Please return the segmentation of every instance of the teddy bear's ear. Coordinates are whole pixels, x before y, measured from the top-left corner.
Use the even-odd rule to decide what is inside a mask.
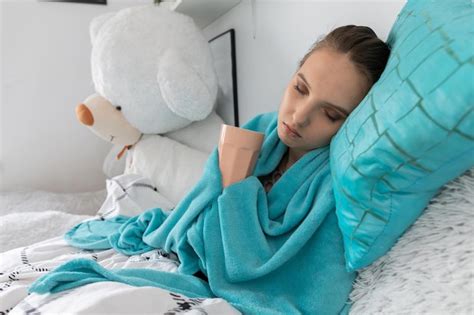
[[[205,119],[212,111],[214,107],[217,95],[218,88],[216,75],[214,70],[208,73],[199,73],[180,56],[179,52],[173,49],[168,49],[160,59],[159,64],[157,78],[158,84],[163,98],[167,104],[170,110],[179,116],[192,121],[197,121]]]
[[[89,32],[92,45],[93,45],[97,36],[97,35],[101,28],[105,23],[107,21],[111,18],[116,15],[116,12],[111,12],[109,13],[103,14],[94,18],[93,19],[90,23],[89,28]]]

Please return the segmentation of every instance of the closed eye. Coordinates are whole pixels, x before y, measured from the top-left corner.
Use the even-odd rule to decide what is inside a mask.
[[[332,122],[334,122],[340,119],[341,119],[341,117],[337,115],[336,116],[332,115],[329,114],[327,110],[324,111],[327,118]],[[301,95],[302,95],[306,94],[301,90],[297,84],[293,86],[296,91]]]
[[[298,85],[294,85],[294,88],[299,94],[303,95],[304,94],[302,90],[300,89]]]
[[[328,119],[332,121],[332,122],[336,122],[335,121],[340,119],[340,117],[339,116],[335,116],[329,115],[329,114],[326,110],[325,113]]]

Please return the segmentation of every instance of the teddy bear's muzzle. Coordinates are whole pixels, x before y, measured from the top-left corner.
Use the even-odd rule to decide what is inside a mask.
[[[94,122],[94,120],[93,116],[91,112],[87,106],[83,104],[79,104],[76,108],[76,115],[79,121],[83,124],[87,126],[92,126]]]

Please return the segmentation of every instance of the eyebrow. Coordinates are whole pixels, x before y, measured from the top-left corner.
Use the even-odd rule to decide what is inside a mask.
[[[336,105],[326,101],[323,101],[323,103],[327,105],[336,109],[344,114],[345,114],[346,117],[350,115],[349,114],[345,109],[340,106]],[[311,86],[308,83],[306,79],[302,73],[298,73],[297,75],[303,80],[310,90],[311,90]]]

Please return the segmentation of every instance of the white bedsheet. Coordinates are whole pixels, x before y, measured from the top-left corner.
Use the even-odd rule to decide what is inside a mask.
[[[106,197],[107,193],[105,189],[93,192],[77,193],[57,193],[42,191],[32,191],[0,192],[0,252],[31,244],[64,234],[70,228],[81,221],[96,214]]]
[[[43,191],[26,191],[4,192],[0,192],[0,216],[14,213],[35,212],[41,212],[51,210],[59,211],[72,214],[81,215],[95,215],[106,198],[107,193],[106,188],[98,191],[79,193],[58,193]]]
[[[77,193],[57,193],[41,191],[0,192],[0,253],[15,248],[28,245],[64,234],[72,227],[78,223],[99,213],[105,216],[125,215],[134,216],[149,208],[156,206],[168,211],[174,205],[159,192],[155,191],[150,180],[139,175],[131,174],[117,176],[106,181],[107,190],[100,190],[95,192]]]
[[[9,214],[0,217],[0,253],[16,248],[28,245],[62,235],[75,225],[80,222],[88,218],[92,218],[92,216],[70,214],[59,211],[45,211],[41,212],[26,212],[15,214]]]
[[[69,314],[162,314],[170,315],[175,314],[241,314],[220,298],[212,299],[188,298],[182,295],[158,288],[146,287],[136,287],[114,282],[98,282],[72,290],[59,293],[60,298],[52,296],[45,298],[39,295],[34,294],[30,296],[8,314],[30,314],[35,311],[47,314],[57,313],[59,309],[60,311]]]

